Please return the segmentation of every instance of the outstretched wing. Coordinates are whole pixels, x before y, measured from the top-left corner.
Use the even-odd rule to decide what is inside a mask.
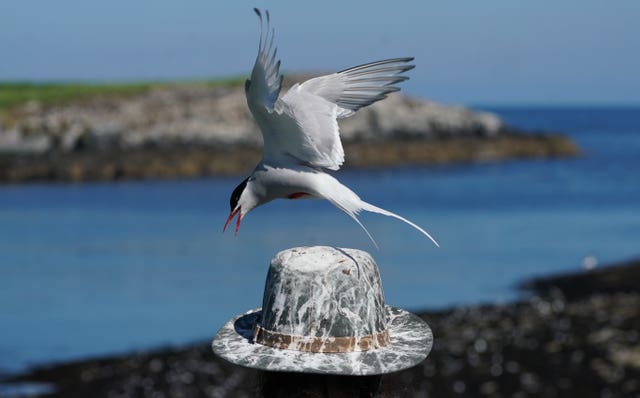
[[[344,152],[340,139],[337,119],[349,116],[359,109],[385,98],[388,94],[400,90],[394,84],[407,80],[402,74],[415,66],[407,64],[414,58],[397,58],[366,64],[328,75],[317,77],[293,86],[276,105],[276,112],[290,117],[296,124],[288,123],[288,128],[273,132],[272,137],[265,133],[265,155],[275,157],[279,154],[269,152],[268,140],[277,141],[279,145],[273,147],[281,148],[286,147],[288,155],[307,165],[334,170],[338,170],[344,161]],[[283,120],[282,127],[286,124]]]
[[[260,37],[258,54],[250,78],[245,87],[248,104],[252,112],[261,112],[266,109],[269,113],[273,111],[274,106],[278,98],[282,83],[282,76],[279,72],[280,64],[280,60],[276,61],[277,48],[274,45],[274,31],[270,26],[270,16],[268,10],[266,12],[266,30],[264,27],[264,23],[261,12],[257,8],[253,8],[260,20]]]
[[[264,144],[263,161],[277,163],[288,163],[292,162],[318,168],[338,170],[344,161],[344,151],[340,140],[337,119],[349,116],[360,108],[385,98],[387,94],[400,89],[393,85],[409,78],[401,75],[415,66],[407,64],[414,58],[399,58],[380,61],[358,66],[336,73],[311,79],[301,84],[294,85],[282,98],[278,99],[282,84],[282,77],[279,72],[280,60],[276,61],[277,50],[274,44],[274,31],[270,26],[270,16],[266,10],[266,34],[264,27],[265,23],[259,10],[254,9],[260,20],[261,31],[258,55],[249,80],[245,87],[248,105],[263,134]]]
[[[390,93],[401,90],[394,85],[410,78],[401,74],[414,68],[414,65],[408,64],[415,58],[409,57],[407,58],[397,58],[378,61],[361,65],[328,75],[317,77],[302,83],[300,88],[323,98],[339,107],[338,117],[346,117],[351,115],[356,111],[361,108],[383,99]]]

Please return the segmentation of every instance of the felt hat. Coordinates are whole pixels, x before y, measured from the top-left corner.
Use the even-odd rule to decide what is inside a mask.
[[[345,375],[372,375],[394,372],[416,365],[425,359],[432,347],[433,335],[428,325],[417,316],[399,308],[385,305],[379,271],[372,257],[365,251],[319,246],[288,249],[279,253],[272,259],[266,281],[262,307],[251,310],[228,321],[215,336],[212,345],[214,353],[232,363],[246,367],[274,371]]]

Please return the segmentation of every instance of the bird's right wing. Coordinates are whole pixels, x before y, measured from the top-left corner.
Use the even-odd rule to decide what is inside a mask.
[[[252,112],[257,113],[263,113],[266,109],[267,113],[271,113],[278,98],[282,84],[283,76],[279,73],[280,61],[276,59],[277,49],[274,45],[274,31],[270,26],[270,16],[268,10],[265,12],[267,21],[265,30],[263,24],[262,14],[257,8],[253,8],[260,20],[260,36],[258,54],[251,75],[250,79],[245,86],[247,101]]]

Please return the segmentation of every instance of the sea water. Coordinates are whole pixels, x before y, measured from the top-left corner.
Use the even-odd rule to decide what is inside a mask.
[[[355,222],[323,200],[276,201],[253,211],[244,219],[238,236],[220,231],[229,213],[229,195],[241,178],[74,184],[33,184],[0,186],[0,372],[14,371],[32,365],[210,339],[229,317],[260,305],[269,260],[276,252],[293,246],[328,245],[368,250],[379,263],[387,303],[413,310],[440,308],[462,304],[493,303],[517,299],[519,293],[514,287],[523,279],[559,272],[580,271],[585,263],[590,266],[632,258],[640,253],[640,108],[493,108],[512,125],[525,129],[563,132],[572,137],[584,151],[583,157],[444,166],[340,171],[336,176],[367,201],[405,216],[427,229],[442,244],[439,249],[410,227],[392,218],[364,213],[361,219],[381,247],[377,251]]]

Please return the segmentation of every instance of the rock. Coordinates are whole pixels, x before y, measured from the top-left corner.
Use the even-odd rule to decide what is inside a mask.
[[[395,93],[384,100],[358,111],[354,116],[341,121],[341,134],[346,142],[357,139],[364,140],[385,140],[401,138],[410,138],[414,139],[470,136],[475,137],[494,137],[501,133],[506,127],[497,115],[485,112],[477,112],[461,107],[454,107],[408,97]]]
[[[69,176],[83,180],[94,179],[94,173],[77,170],[110,167],[121,170],[115,173],[99,174],[125,178],[171,177],[215,174],[224,167],[224,173],[244,173],[246,169],[213,164],[226,153],[237,148],[257,152],[261,149],[261,135],[249,112],[242,87],[217,86],[213,87],[203,84],[182,84],[162,86],[137,95],[112,97],[99,97],[70,103],[47,106],[37,103],[30,103],[12,110],[0,122],[0,160],[7,169],[0,173],[0,181],[19,181],[23,178],[36,179],[64,179]],[[341,134],[347,150],[347,166],[382,166],[400,164],[422,164],[467,161],[494,161],[508,158],[573,155],[578,153],[577,146],[562,136],[522,135],[507,126],[494,114],[438,104],[394,93],[384,100],[362,109],[353,116],[340,121]],[[176,168],[186,170],[188,174],[160,172],[171,167],[167,164],[143,172],[129,173],[139,161],[139,154],[165,156],[169,151],[179,163],[190,163]],[[177,156],[196,150],[212,153],[203,163],[193,164],[192,160],[180,160]],[[107,166],[92,158],[109,159]],[[75,171],[63,169],[72,164]],[[77,154],[93,154],[88,158]]]
[[[0,154],[44,154],[52,150],[54,141],[53,141],[52,137],[44,133],[31,133],[27,134],[15,127],[4,131],[0,130]]]
[[[519,287],[523,289],[535,291],[536,293],[546,295],[559,294],[569,299],[574,299],[591,296],[595,293],[608,293],[629,292],[640,293],[640,286],[638,282],[640,279],[640,264],[635,260],[587,270],[582,272],[554,275],[535,279],[523,282]]]
[[[243,88],[212,88],[205,86],[190,85],[155,89],[144,95],[113,99],[105,98],[45,108],[40,105],[28,104],[18,111],[23,116],[14,124],[20,136],[26,131],[60,137],[59,145],[53,149],[65,152],[76,148],[70,144],[69,128],[76,135],[83,130],[97,142],[112,142],[118,147],[134,149],[146,146],[163,147],[194,144],[216,147],[232,145],[244,145],[259,146],[261,141],[260,134],[248,110]],[[464,108],[448,106],[395,94],[384,100],[362,109],[353,116],[341,121],[341,133],[344,141],[361,140],[388,140],[392,138],[428,138],[454,136],[492,137],[498,135],[505,127],[497,116],[484,112],[474,112]],[[87,146],[83,149],[105,149],[100,147]]]
[[[435,337],[433,350],[427,359],[418,366],[383,376],[377,383],[379,397],[501,396],[506,397],[636,397],[640,386],[640,351],[638,347],[640,324],[640,291],[625,292],[624,287],[616,291],[613,282],[623,269],[614,267],[603,267],[588,280],[577,274],[573,286],[586,282],[591,286],[596,278],[607,283],[608,291],[565,300],[561,306],[557,305],[559,294],[534,296],[523,301],[502,305],[487,305],[426,312],[421,315],[432,327]],[[57,397],[158,396],[221,397],[255,397],[264,374],[232,365],[214,356],[207,340],[179,348],[161,348],[149,352],[80,361],[37,368],[17,377],[5,378],[5,382],[37,382],[52,383],[55,387],[49,396]],[[640,261],[625,264],[627,276],[640,268]],[[284,384],[291,381],[291,374],[283,373],[279,381]],[[309,376],[304,382],[326,381]]]

